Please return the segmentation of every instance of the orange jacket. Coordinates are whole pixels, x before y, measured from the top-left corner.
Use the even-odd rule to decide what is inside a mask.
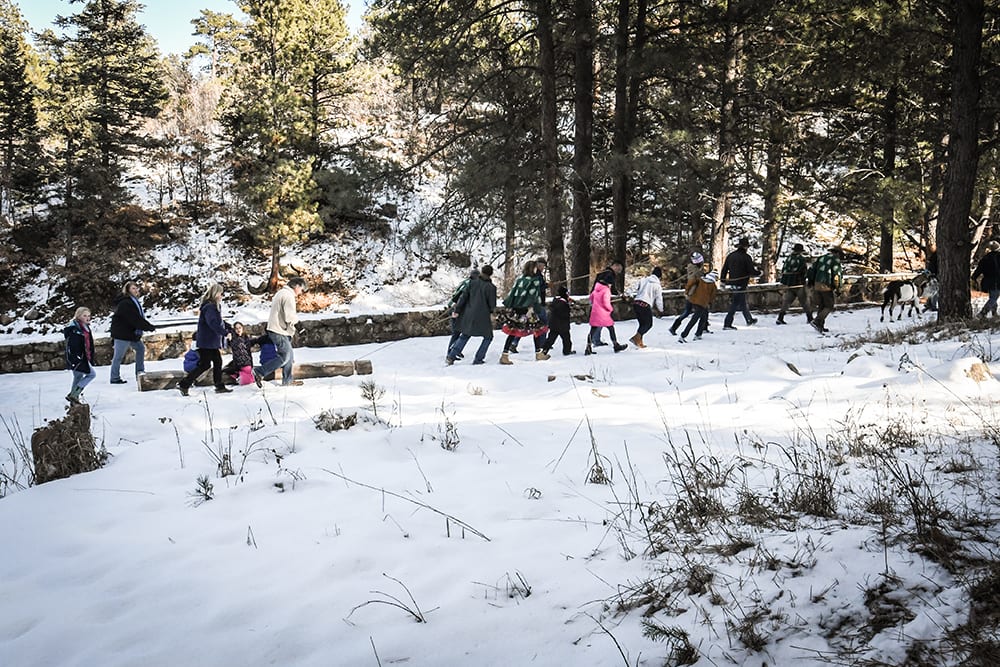
[[[716,294],[718,287],[716,282],[707,282],[700,277],[691,279],[686,283],[685,292],[688,299],[691,303],[708,309]]]

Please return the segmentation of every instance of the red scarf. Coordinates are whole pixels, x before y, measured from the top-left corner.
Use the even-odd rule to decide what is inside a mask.
[[[91,351],[92,348],[91,343],[91,332],[89,327],[78,321],[81,330],[84,338],[85,355],[89,363],[92,362]]]

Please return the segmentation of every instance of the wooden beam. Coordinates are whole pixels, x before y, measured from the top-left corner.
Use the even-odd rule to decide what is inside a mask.
[[[374,369],[370,360],[357,360],[355,361],[335,361],[294,364],[293,372],[295,379],[308,379],[338,376],[371,375]],[[175,388],[186,374],[183,370],[149,371],[138,378],[138,391],[147,391],[169,389]],[[195,386],[212,386],[212,370],[207,370],[196,382]],[[280,368],[275,374],[276,378],[281,378]]]

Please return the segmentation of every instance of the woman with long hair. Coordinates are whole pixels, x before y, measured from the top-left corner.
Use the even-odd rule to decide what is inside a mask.
[[[212,283],[203,295],[198,324],[195,336],[195,345],[199,356],[198,364],[177,384],[181,395],[188,396],[190,388],[211,365],[213,373],[213,382],[216,393],[228,393],[232,391],[223,383],[221,353],[229,328],[222,319],[220,306],[224,289],[217,283]]]

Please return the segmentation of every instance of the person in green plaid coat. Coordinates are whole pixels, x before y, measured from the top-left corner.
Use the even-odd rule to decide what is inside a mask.
[[[808,323],[812,323],[812,316],[808,296],[808,290],[806,286],[806,274],[809,262],[804,254],[804,246],[800,243],[795,243],[783,266],[780,281],[785,287],[783,299],[776,322],[779,326],[785,324],[784,315],[797,298],[805,313]]]
[[[837,246],[832,246],[826,254],[817,259],[810,271],[812,285],[817,302],[818,313],[811,323],[814,328],[821,333],[825,333],[829,331],[825,326],[826,319],[835,307],[835,297],[842,284],[843,278],[841,260],[843,256],[843,250]]]
[[[536,353],[536,360],[545,360],[550,357],[541,348],[544,334],[548,331],[548,327],[537,315],[542,299],[539,286],[539,282],[536,278],[536,262],[532,260],[525,264],[521,277],[517,279],[504,299],[504,305],[508,311],[503,320],[502,329],[508,336],[500,361],[501,365],[512,365],[508,355],[521,337],[533,336]]]

